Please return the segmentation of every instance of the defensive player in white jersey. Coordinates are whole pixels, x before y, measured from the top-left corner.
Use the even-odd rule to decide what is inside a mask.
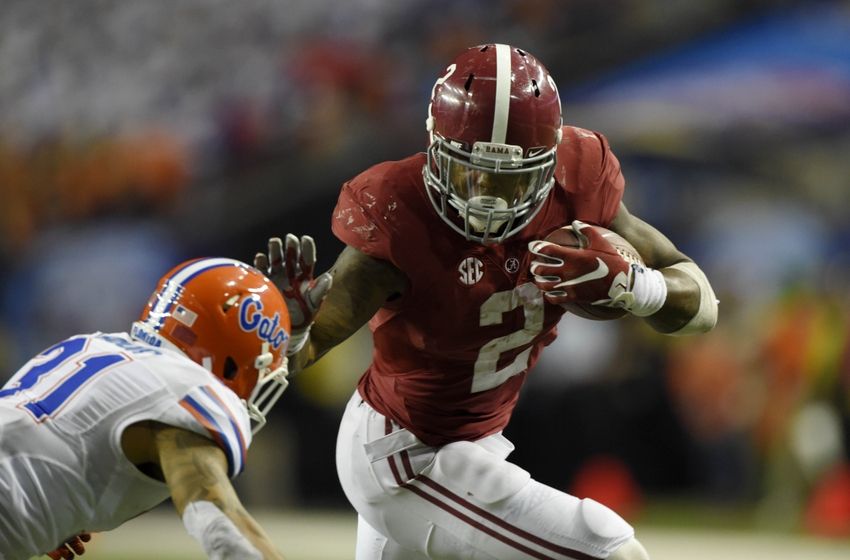
[[[229,480],[242,471],[252,435],[266,422],[265,416],[286,387],[290,319],[282,295],[259,271],[241,262],[224,258],[207,258],[185,262],[166,273],[130,333],[98,333],[73,336],[50,347],[26,363],[0,390],[0,555],[0,560],[26,559],[50,551],[51,558],[70,558],[82,545],[77,535],[109,530],[171,498],[189,534],[199,541],[209,558],[259,559],[282,558],[264,531],[242,505]]]

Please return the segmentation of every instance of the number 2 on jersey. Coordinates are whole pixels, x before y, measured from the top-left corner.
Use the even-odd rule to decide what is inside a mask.
[[[38,420],[51,415],[63,404],[74,395],[81,385],[99,372],[115,364],[130,359],[122,354],[105,354],[93,355],[76,362],[70,361],[85,349],[86,338],[71,338],[55,345],[41,353],[35,360],[44,359],[21,374],[15,384],[0,391],[0,398],[12,396],[24,390],[31,389],[48,374],[56,371],[60,381],[39,397],[23,405]]]
[[[522,305],[524,314],[524,325],[522,329],[501,337],[495,338],[483,346],[479,353],[474,366],[474,373],[471,392],[476,393],[496,387],[527,368],[532,346],[518,354],[512,362],[503,368],[496,370],[500,354],[530,343],[542,331],[544,319],[544,304],[542,292],[532,283],[525,283],[510,290],[494,293],[482,304],[480,312],[480,326],[496,325],[503,321],[503,314]]]

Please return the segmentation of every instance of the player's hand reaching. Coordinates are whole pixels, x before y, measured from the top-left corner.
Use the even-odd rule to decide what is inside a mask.
[[[572,231],[577,246],[569,246],[546,240],[531,241],[528,248],[536,258],[531,263],[531,272],[534,277],[534,281],[549,302],[557,304],[572,303],[586,303],[598,305],[617,305],[616,296],[629,290],[630,263],[625,260],[611,243],[595,228],[579,221],[573,221]]]
[[[254,260],[255,267],[268,275],[283,294],[289,311],[292,328],[290,344],[287,354],[292,355],[298,352],[305,344],[314,318],[332,283],[332,277],[328,271],[315,278],[316,249],[314,240],[309,235],[299,238],[292,234],[287,234],[284,243],[279,237],[271,238],[268,243],[268,253],[256,253]]]
[[[47,553],[47,556],[52,560],[69,560],[85,553],[85,548],[84,543],[89,542],[91,538],[91,534],[84,532],[76,536],[69,539],[59,547],[52,551]]]

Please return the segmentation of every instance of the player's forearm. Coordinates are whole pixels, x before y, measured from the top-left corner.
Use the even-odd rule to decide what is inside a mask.
[[[307,368],[318,360],[334,347],[341,343],[357,330],[359,326],[351,330],[352,326],[345,325],[335,328],[329,327],[317,319],[311,329],[310,337],[307,343],[297,354],[289,357],[289,366],[290,378]]]
[[[294,374],[308,367],[330,350],[347,339],[368,322],[389,299],[400,296],[405,290],[407,283],[406,277],[390,263],[369,256],[348,246],[339,256],[332,270],[333,284],[315,318],[308,342],[298,354],[290,357],[290,373]]]
[[[662,308],[654,314],[645,318],[648,324],[657,331],[663,333],[671,333],[677,331],[686,325],[696,314],[699,308],[700,294],[698,285],[691,279],[678,270],[671,268],[661,268],[661,272],[664,276],[667,287],[667,298]]]
[[[289,363],[290,375],[294,375],[307,368],[318,360],[331,349],[345,341],[358,330],[372,317],[379,307],[371,308],[364,306],[362,302],[355,302],[349,290],[334,287],[328,297],[318,314],[310,332],[310,337],[302,350],[295,355],[289,357]]]
[[[255,520],[241,506],[231,507],[225,504],[208,501],[192,501],[185,505],[181,514],[186,530],[202,547],[208,558],[212,560],[284,560],[283,556],[274,546],[268,536]]]
[[[186,510],[193,504],[205,503],[214,506],[215,510],[209,509],[213,514],[199,522],[201,531],[210,532],[210,526],[222,525],[223,519],[215,519],[222,515],[229,520],[238,533],[228,537],[223,535],[218,541],[238,541],[243,538],[254,548],[261,553],[264,559],[279,559],[283,557],[275,548],[267,534],[244,507],[223,472],[214,477],[206,475],[184,478],[182,493],[172,492],[173,500],[176,508],[186,522]],[[208,469],[200,468],[201,473]]]
[[[229,507],[223,512],[234,524],[239,531],[262,555],[264,560],[283,560],[284,556],[277,549],[265,531],[255,519],[241,505],[234,507]]]
[[[244,508],[227,476],[227,463],[222,451],[211,442],[199,435],[180,429],[165,427],[157,431],[155,438],[160,466],[170,491],[173,503],[188,532],[199,541],[210,558],[256,558],[259,553],[265,559],[283,559],[282,555],[274,546],[266,533]]]
[[[611,225],[612,229],[632,243],[648,266],[660,272],[663,276],[664,285],[660,293],[666,292],[666,298],[660,310],[644,318],[657,331],[668,334],[693,334],[712,330],[717,320],[717,301],[708,279],[695,263],[677,249],[671,241],[658,230],[628,212],[625,205],[621,204],[617,215]]]

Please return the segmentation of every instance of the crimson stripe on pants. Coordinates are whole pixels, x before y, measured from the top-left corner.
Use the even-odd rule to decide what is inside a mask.
[[[401,478],[396,464],[394,459],[394,455],[387,456],[387,458],[391,471],[394,477],[396,482],[399,486],[403,486],[405,482]],[[391,434],[392,430],[391,421],[387,418],[385,418],[385,435]]]
[[[551,551],[576,560],[598,560],[597,558],[582,552],[557,545],[515,526],[462,498],[431,479],[422,475],[414,477],[407,450],[399,453],[408,480],[419,481],[461,506],[489,521],[510,533]],[[394,455],[387,457],[389,466],[397,484],[411,491],[463,521],[511,547],[543,560],[552,560],[544,555],[478,522],[435,497],[430,495],[410,482],[403,482]],[[385,417],[385,434],[392,433],[392,422]]]
[[[440,501],[439,499],[428,494],[423,490],[411,484],[404,484],[403,487],[409,490],[473,527],[489,535],[495,539],[515,549],[525,553],[534,558],[541,560],[557,560],[517,542],[487,526],[480,523],[450,506]]]
[[[405,473],[407,476],[407,480],[412,480],[415,476],[410,460],[409,455],[407,451],[404,451],[400,454]]]
[[[454,502],[498,526],[518,536],[556,553],[565,555],[576,560],[598,560],[597,558],[582,552],[555,544],[515,526],[510,524],[501,518],[459,496],[433,480],[420,474],[416,479]]]

